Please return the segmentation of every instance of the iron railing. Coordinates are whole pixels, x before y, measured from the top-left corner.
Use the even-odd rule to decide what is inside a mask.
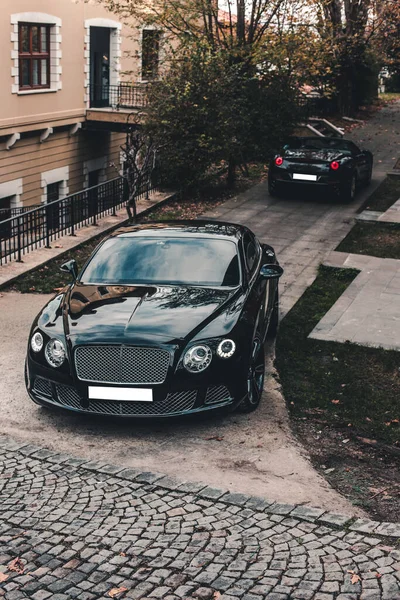
[[[76,230],[86,225],[96,225],[99,217],[109,214],[116,215],[116,210],[126,203],[128,196],[125,178],[120,177],[84,190],[59,200],[54,201],[0,222],[0,265],[14,260],[22,261],[22,256],[39,247],[50,247],[51,242],[65,235],[75,235]],[[136,200],[148,196],[149,192],[158,188],[154,177],[145,177],[136,195]]]
[[[147,91],[148,89],[146,85],[137,85],[126,83],[121,83],[117,85],[108,85],[92,84],[89,86],[90,90],[90,108],[104,108],[111,107],[117,110],[123,108],[129,109],[134,108],[144,108],[147,104]]]
[[[16,207],[0,209],[0,222],[17,216],[23,213],[39,207],[41,205],[32,205],[30,206],[20,207]]]

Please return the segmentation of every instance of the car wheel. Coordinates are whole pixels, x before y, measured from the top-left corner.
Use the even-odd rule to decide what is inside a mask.
[[[373,168],[372,163],[369,167],[369,168],[366,179],[365,180],[365,186],[369,186],[371,182],[372,178],[372,172]]]
[[[272,177],[268,177],[268,191],[270,196],[273,197],[278,197],[279,195],[280,190],[278,182]]]
[[[258,406],[261,400],[263,390],[265,374],[265,358],[264,345],[258,336],[253,342],[253,347],[248,367],[248,371],[246,380],[247,390],[247,394],[239,406],[240,412],[245,413],[253,412]]]
[[[353,201],[355,197],[357,188],[357,180],[356,175],[354,172],[349,182],[346,183],[342,190],[342,192],[341,197],[343,201],[347,203]]]
[[[274,303],[267,332],[267,338],[272,339],[276,337],[278,329],[279,323],[279,290],[277,287],[276,291]]]

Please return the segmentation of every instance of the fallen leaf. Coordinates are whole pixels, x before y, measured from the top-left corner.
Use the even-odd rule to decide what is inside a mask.
[[[112,598],[114,598],[126,591],[127,591],[128,588],[124,587],[121,587],[117,588],[113,588],[108,592],[108,596]]]
[[[217,600],[221,597],[221,593],[219,591],[215,591],[213,594],[213,599],[216,600]]]
[[[347,439],[344,439],[343,441],[342,439],[342,443],[346,444],[347,443],[351,440]]]
[[[17,557],[8,564],[8,570],[11,571],[17,572],[18,574],[22,574],[24,571],[24,565],[22,561],[19,557]]]
[[[8,574],[2,573],[0,571],[0,583],[6,581],[8,578]]]
[[[356,574],[353,574],[351,578],[351,582],[353,585],[357,583],[361,580],[360,576]]]
[[[63,246],[61,245],[55,245],[55,248],[63,248]]]
[[[340,403],[340,400],[333,400],[330,402],[336,405]]]
[[[224,436],[212,436],[204,438],[206,441],[216,440],[217,441],[222,441],[224,438]]]
[[[375,574],[376,578],[380,579],[382,576],[379,572],[376,572]]]

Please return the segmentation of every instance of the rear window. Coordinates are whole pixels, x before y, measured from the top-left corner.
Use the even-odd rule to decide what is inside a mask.
[[[283,150],[296,150],[300,149],[321,150],[331,149],[346,152],[353,152],[357,150],[356,146],[351,142],[337,138],[319,138],[294,138],[288,141]]]

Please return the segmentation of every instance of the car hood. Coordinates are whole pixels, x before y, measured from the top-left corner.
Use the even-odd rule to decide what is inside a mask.
[[[234,290],[179,286],[136,286],[88,285],[77,283],[70,288],[65,298],[64,323],[65,332],[74,344],[103,342],[126,343],[176,343],[180,340],[189,339],[210,323],[213,319],[227,311],[233,299],[238,294]]]
[[[329,162],[343,158],[344,156],[348,156],[348,153],[342,151],[337,149],[318,149],[314,150],[310,149],[300,148],[301,149],[286,150],[284,154],[285,159],[290,160],[305,162],[313,162],[318,161]]]

